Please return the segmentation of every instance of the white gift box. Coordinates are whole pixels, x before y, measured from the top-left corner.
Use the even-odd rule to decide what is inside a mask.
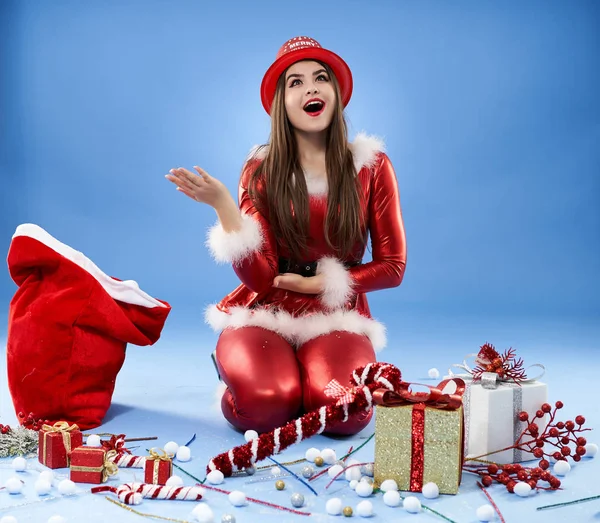
[[[465,418],[465,455],[468,459],[481,456],[481,459],[503,464],[521,462],[536,459],[531,452],[514,449],[494,452],[513,445],[527,426],[527,422],[521,422],[518,417],[520,412],[525,411],[529,414],[530,421],[535,415],[536,411],[541,409],[542,404],[547,403],[548,395],[547,384],[538,381],[534,381],[518,384],[511,382],[498,382],[497,388],[485,388],[478,382],[466,381],[467,386],[463,399]],[[548,421],[548,414],[535,420],[541,435]],[[531,441],[530,435],[521,441]]]

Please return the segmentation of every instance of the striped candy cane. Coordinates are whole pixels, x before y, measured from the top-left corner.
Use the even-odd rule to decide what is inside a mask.
[[[149,484],[129,483],[118,487],[108,486],[92,487],[91,493],[110,492],[116,494],[119,500],[123,503],[129,505],[137,505],[141,503],[143,498],[148,499],[195,501],[202,499],[204,490],[200,487],[173,487]]]
[[[120,468],[145,468],[146,456],[139,456],[129,455],[124,453],[118,455],[113,458],[113,462]]]
[[[369,411],[373,405],[372,392],[377,389],[386,389],[390,391],[406,390],[407,384],[402,382],[400,370],[391,364],[383,363],[370,363],[353,371],[351,378],[352,388],[347,389],[334,382],[330,383],[325,392],[337,401],[305,415],[273,431],[266,433],[246,444],[234,448],[213,458],[207,466],[207,473],[213,470],[220,470],[225,476],[229,476],[235,471],[251,467],[256,462],[278,453],[291,445],[321,433],[334,423],[347,421],[350,416],[362,411]]]

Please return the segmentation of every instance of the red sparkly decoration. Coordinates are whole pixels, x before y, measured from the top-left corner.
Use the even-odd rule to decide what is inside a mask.
[[[506,381],[511,380],[516,383],[526,379],[526,374],[523,365],[523,359],[516,359],[516,352],[513,348],[509,348],[502,356],[491,344],[486,343],[480,347],[480,350],[474,362],[478,365],[473,370],[473,382],[480,381],[483,373],[488,372],[498,374],[499,378]]]
[[[50,424],[50,421],[39,418],[39,419],[34,417],[33,413],[29,413],[26,417],[22,411],[18,413],[19,424],[26,428],[30,430],[39,431],[44,424]],[[8,434],[9,431],[11,431],[11,427],[7,425],[0,424],[0,434]]]

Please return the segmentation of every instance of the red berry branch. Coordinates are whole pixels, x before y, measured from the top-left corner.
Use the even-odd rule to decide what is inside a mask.
[[[41,429],[44,424],[50,424],[50,421],[39,418],[39,419],[34,417],[33,413],[29,413],[26,417],[23,412],[18,412],[19,423],[23,426],[31,430],[38,431]]]
[[[553,476],[550,472],[539,467],[532,468],[523,466],[519,464],[511,464],[501,465],[492,463],[486,466],[474,466],[466,465],[462,468],[469,472],[475,473],[481,476],[483,485],[487,487],[491,486],[494,482],[504,484],[509,492],[513,493],[515,485],[519,482],[525,482],[529,484],[532,489],[551,490],[555,490],[559,488],[561,484],[560,480]],[[549,487],[543,487],[538,485],[538,481],[543,481],[549,484]]]
[[[577,463],[586,452],[585,446],[587,442],[579,433],[592,429],[582,427],[586,421],[582,415],[575,416],[575,421],[569,420],[565,422],[559,421],[554,423],[557,411],[563,407],[562,401],[556,401],[554,411],[549,403],[544,403],[536,413],[533,419],[529,419],[528,412],[521,412],[518,420],[529,423],[516,442],[514,448],[519,448],[533,453],[536,458],[542,458],[538,465],[544,470],[549,467],[549,462],[544,458],[551,456],[557,461],[566,460],[569,455]],[[546,414],[550,415],[550,420],[541,434],[536,419],[542,419]],[[529,436],[530,440],[524,441]]]
[[[498,374],[499,378],[506,380],[511,380],[517,383],[527,378],[523,366],[523,359],[516,359],[516,352],[513,348],[509,348],[502,356],[491,344],[486,343],[480,347],[480,350],[474,362],[478,365],[473,370],[473,381],[480,380],[484,372],[489,372]]]
[[[480,475],[484,486],[488,487],[495,481],[505,485],[511,493],[517,481],[525,481],[534,489],[554,490],[560,488],[560,480],[553,476],[548,471],[550,464],[546,457],[552,456],[556,461],[565,460],[570,456],[577,463],[586,452],[585,446],[587,442],[579,433],[592,429],[582,428],[586,419],[580,415],[576,416],[575,421],[570,420],[566,422],[555,422],[556,412],[563,408],[563,402],[556,401],[554,411],[549,403],[544,403],[530,420],[528,412],[520,412],[519,421],[528,423],[514,445],[485,455],[475,457],[470,459],[476,460],[504,450],[515,449],[533,453],[535,457],[540,459],[538,467],[532,468],[523,467],[519,464],[510,464],[504,465],[492,464],[485,466],[464,465],[464,469]],[[540,432],[539,424],[535,421],[544,418],[548,413],[550,418],[544,430]],[[538,487],[537,482],[541,480],[549,483],[550,487]]]

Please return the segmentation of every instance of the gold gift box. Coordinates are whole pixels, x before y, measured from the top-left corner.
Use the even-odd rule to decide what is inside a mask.
[[[423,470],[419,488],[413,488],[412,491],[421,491],[423,485],[431,481],[438,486],[440,494],[457,494],[461,480],[463,456],[463,406],[455,410],[445,410],[428,407],[424,408]],[[413,409],[424,407],[415,405],[393,407],[375,406],[375,445],[374,482],[378,488],[385,479],[392,479],[396,481],[400,491],[411,491],[413,415]]]

